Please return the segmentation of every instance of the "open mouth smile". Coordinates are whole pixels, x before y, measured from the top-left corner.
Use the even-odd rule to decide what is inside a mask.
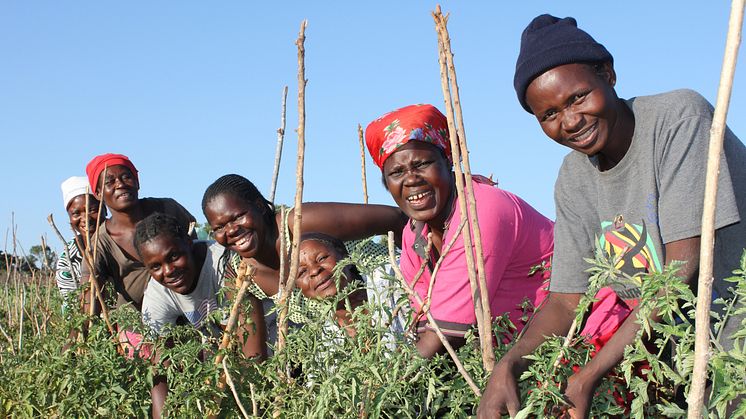
[[[597,128],[598,124],[596,122],[589,127],[584,131],[574,136],[567,141],[576,147],[581,148],[586,147],[593,143],[596,138]]]

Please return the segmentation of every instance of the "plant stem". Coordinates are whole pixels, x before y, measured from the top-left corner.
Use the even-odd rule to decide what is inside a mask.
[[[298,52],[298,115],[299,119],[297,132],[298,136],[298,151],[296,171],[296,189],[294,210],[293,231],[290,265],[287,281],[280,297],[280,305],[277,352],[284,349],[288,325],[287,324],[288,305],[289,297],[294,287],[299,265],[299,245],[301,232],[302,212],[303,178],[305,143],[305,88],[306,84],[304,59],[305,55],[305,50],[304,46],[307,21],[303,20],[300,27],[299,35],[296,41]]]
[[[443,15],[439,5],[432,14],[436,25],[436,31],[438,35],[439,59],[441,74],[441,81],[449,129],[449,137],[455,173],[458,198],[461,217],[469,219],[469,226],[464,235],[465,252],[480,339],[480,343],[483,365],[487,372],[491,372],[495,362],[494,351],[492,346],[491,317],[487,292],[482,247],[468,161],[468,151],[465,144],[465,135],[458,97],[458,88],[455,77],[455,70],[450,49],[450,40],[446,26],[448,17]],[[451,95],[451,81],[453,81],[455,104]],[[474,249],[477,256],[478,274],[475,264]],[[463,157],[465,173],[461,167]],[[474,246],[472,246],[472,234],[474,234]],[[454,106],[459,110],[454,114]],[[455,123],[458,117],[458,129]],[[466,173],[466,183],[463,177]]]
[[[424,310],[424,311],[430,325],[451,357],[459,372],[477,397],[481,399],[481,392],[462,364],[455,351],[446,338],[430,313],[429,307]],[[389,259],[396,276],[403,285],[409,296],[417,302],[420,306],[424,308],[424,304],[422,299],[412,288],[404,278],[396,262],[394,238],[394,233],[390,231],[388,234],[388,239]]]
[[[362,183],[364,203],[368,205],[368,198],[367,183],[366,174],[365,153],[364,138],[362,125],[358,124],[358,133],[360,150],[361,162],[361,169]]]
[[[283,92],[281,118],[281,124],[277,131],[278,136],[277,141],[274,166],[272,184],[271,184],[269,201],[274,204],[277,184],[283,147],[285,129],[286,125],[286,102],[288,90],[288,86],[284,86]]]
[[[688,401],[688,419],[701,418],[707,375],[707,366],[710,355],[710,310],[712,294],[714,247],[715,213],[719,165],[722,152],[726,118],[730,99],[743,21],[745,0],[733,0],[718,93],[710,134],[703,215],[702,219],[699,274],[697,290],[695,352],[694,368]]]

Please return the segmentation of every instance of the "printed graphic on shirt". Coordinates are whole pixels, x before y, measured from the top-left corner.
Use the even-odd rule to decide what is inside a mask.
[[[640,278],[635,274],[656,272],[660,272],[662,268],[660,258],[648,232],[644,219],[641,225],[626,223],[622,215],[617,215],[613,221],[605,221],[600,224],[602,233],[599,238],[599,245],[611,260],[621,256],[615,268],[634,278],[634,282],[627,284],[615,284],[612,287],[623,300],[637,300],[640,295]]]
[[[184,315],[190,323],[196,327],[200,327],[207,316],[211,312],[218,308],[217,302],[214,298],[212,299],[206,299],[202,301],[199,307],[197,307],[195,311],[185,312]]]

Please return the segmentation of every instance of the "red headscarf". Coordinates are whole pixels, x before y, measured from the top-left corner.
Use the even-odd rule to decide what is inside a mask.
[[[425,104],[411,105],[388,113],[372,122],[367,126],[365,136],[368,149],[371,156],[378,167],[382,169],[386,159],[400,147],[410,141],[423,141],[431,144],[443,150],[448,161],[452,163],[452,159],[449,140],[447,119],[438,109],[431,105]]]
[[[129,168],[135,178],[139,183],[138,171],[127,156],[120,154],[107,153],[95,157],[86,165],[86,172],[91,189],[95,193],[99,177],[104,168],[119,165]]]

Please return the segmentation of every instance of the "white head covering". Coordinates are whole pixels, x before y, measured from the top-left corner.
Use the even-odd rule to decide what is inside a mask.
[[[74,176],[65,180],[61,185],[62,195],[63,195],[64,207],[66,209],[71,201],[78,195],[86,194],[88,191],[88,180],[86,177],[78,176]]]

